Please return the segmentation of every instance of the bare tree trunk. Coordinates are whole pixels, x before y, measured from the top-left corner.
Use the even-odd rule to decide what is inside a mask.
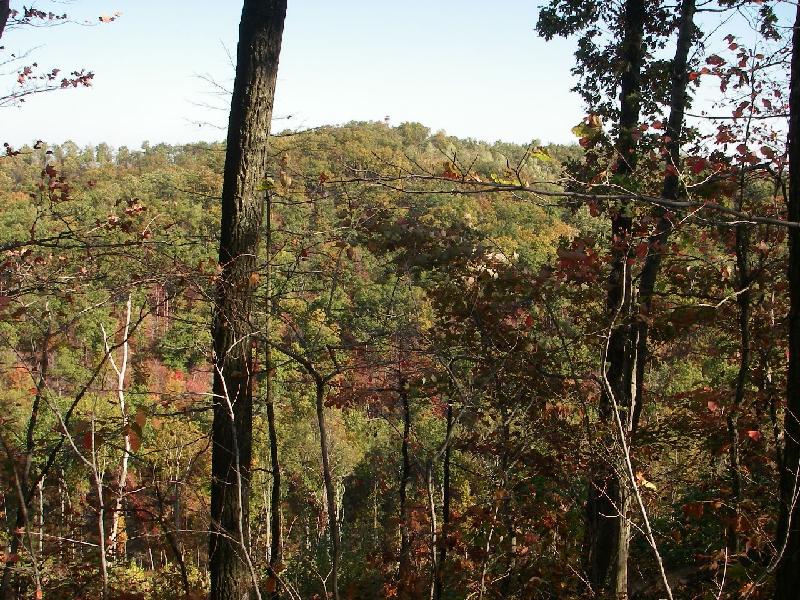
[[[324,399],[325,381],[320,377],[316,377],[316,405],[320,438],[323,473],[323,479],[325,488],[326,504],[328,515],[331,550],[331,584],[334,600],[339,600],[338,581],[340,554],[340,547],[339,526],[337,516],[337,506],[329,456],[329,448],[324,410]]]
[[[91,467],[96,496],[98,501],[97,525],[98,541],[98,548],[102,586],[102,596],[103,600],[108,599],[109,589],[106,530],[105,525],[105,501],[103,485],[103,472],[98,461],[98,456],[96,444],[96,427],[95,416],[93,412],[91,419],[91,458],[89,466]]]
[[[112,524],[109,543],[112,558],[119,554],[124,558],[126,553],[124,542],[121,551],[118,547],[118,540],[120,525],[120,518],[122,514],[128,473],[129,456],[131,451],[131,442],[125,395],[125,380],[129,357],[129,345],[128,341],[131,315],[131,297],[129,293],[126,305],[126,312],[122,346],[122,362],[118,365],[111,352],[107,336],[103,329],[105,349],[109,356],[109,360],[117,376],[117,400],[120,413],[124,439],[123,456],[122,456],[114,510],[112,514]]]
[[[409,449],[411,418],[407,386],[406,382],[401,376],[398,389],[402,407],[403,427],[403,436],[401,448],[401,455],[402,459],[399,486],[399,512],[401,541],[400,546],[398,586],[398,599],[406,600],[410,598],[411,569],[409,525],[408,519],[407,490],[410,474],[410,464]]]
[[[430,521],[430,531],[431,535],[430,548],[431,572],[429,591],[429,598],[433,600],[435,593],[436,574],[439,567],[438,553],[436,504],[435,499],[435,488],[434,475],[435,457],[432,456],[428,462],[426,472],[426,483]]]
[[[276,600],[279,596],[277,577],[283,567],[282,562],[282,552],[281,471],[278,452],[278,441],[275,420],[274,397],[274,372],[275,368],[272,355],[272,346],[269,342],[271,331],[273,305],[272,300],[272,271],[271,267],[272,227],[272,201],[271,196],[268,192],[266,199],[265,224],[267,260],[265,270],[265,291],[267,300],[265,326],[267,341],[265,348],[265,394],[271,466],[270,512],[269,516],[270,546],[269,564],[271,576],[275,578],[275,589],[271,594],[272,600]]]
[[[785,443],[780,480],[781,501],[776,546],[779,550],[776,578],[775,600],[787,600],[797,598],[797,593],[800,588],[800,503],[798,499],[800,475],[800,230],[790,228],[788,232],[789,250],[789,265],[788,270],[790,305],[788,320],[789,338],[789,360],[787,378],[787,402],[784,420],[784,431]],[[791,72],[789,106],[790,113],[789,136],[789,163],[788,220],[796,222],[800,221],[800,4],[798,4],[792,39]]]
[[[434,600],[442,600],[445,588],[444,583],[444,571],[446,567],[446,562],[448,546],[451,509],[450,469],[451,451],[451,445],[447,444],[444,457],[443,474],[443,505],[442,528],[439,558],[436,573],[436,581],[434,593]],[[448,399],[446,422],[446,439],[451,439],[453,423],[452,401]]]
[[[258,592],[249,556],[249,506],[252,441],[252,397],[254,378],[252,359],[253,332],[250,318],[255,288],[258,282],[256,270],[264,208],[263,180],[266,174],[268,138],[271,124],[274,94],[286,9],[286,0],[245,0],[240,23],[236,73],[230,111],[222,196],[221,235],[219,253],[220,268],[212,331],[214,355],[214,414],[212,436],[211,532],[209,546],[209,565],[211,577],[211,600],[242,600]]]

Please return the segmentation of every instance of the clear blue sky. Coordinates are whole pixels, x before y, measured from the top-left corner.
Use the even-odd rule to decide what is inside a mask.
[[[290,121],[277,121],[274,128],[305,127],[356,120],[381,120],[388,114],[393,124],[416,120],[435,130],[492,141],[574,141],[569,130],[583,115],[580,100],[571,91],[572,44],[564,41],[544,42],[533,32],[538,4],[531,0],[407,0],[399,3],[380,0],[289,0],[276,100],[276,116],[294,115]],[[81,144],[102,142],[138,147],[142,141],[177,143],[224,138],[224,130],[196,122],[227,123],[227,99],[214,94],[214,87],[197,76],[207,75],[230,88],[233,72],[226,50],[235,51],[241,4],[240,0],[84,0],[72,2],[38,0],[37,7],[96,22],[99,15],[122,11],[119,21],[101,26],[68,25],[47,29],[21,28],[7,32],[2,43],[14,52],[34,48],[35,58],[42,67],[89,68],[97,74],[92,89],[50,93],[31,99],[21,108],[2,109],[2,140],[16,145],[40,138],[52,143],[71,139]],[[20,0],[11,0],[12,8],[22,8]],[[5,77],[1,85],[10,86],[12,79]]]

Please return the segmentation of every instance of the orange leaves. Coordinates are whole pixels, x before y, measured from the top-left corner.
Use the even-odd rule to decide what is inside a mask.
[[[442,164],[444,165],[444,169],[441,174],[441,176],[447,179],[453,180],[457,180],[461,179],[461,175],[457,171],[454,165],[451,161],[446,161]]]
[[[111,15],[102,15],[98,17],[99,23],[109,23],[114,21],[119,18],[123,14],[119,11],[117,11]]]

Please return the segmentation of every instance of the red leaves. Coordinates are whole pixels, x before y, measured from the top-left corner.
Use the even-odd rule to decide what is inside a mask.
[[[707,162],[704,158],[698,157],[688,157],[686,160],[686,164],[690,170],[694,174],[698,174],[702,172],[707,166]]]
[[[727,62],[717,54],[713,54],[706,59],[707,63],[714,66],[721,66]]]
[[[704,513],[704,507],[703,503],[699,502],[690,502],[682,506],[682,511],[686,518],[698,519],[702,517]]]
[[[752,441],[757,442],[761,440],[763,436],[762,435],[760,431],[756,430],[747,430],[746,434]]]

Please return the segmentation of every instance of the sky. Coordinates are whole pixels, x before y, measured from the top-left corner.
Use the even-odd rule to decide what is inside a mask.
[[[289,0],[275,101],[275,131],[357,121],[421,122],[432,130],[489,141],[574,142],[570,129],[584,116],[580,99],[572,91],[573,42],[558,40],[546,42],[535,34],[536,0],[404,0]],[[15,146],[41,139],[53,144],[70,139],[81,145],[105,142],[115,146],[139,147],[142,141],[174,143],[224,140],[229,99],[216,87],[231,88],[241,0],[39,0],[34,7],[68,13],[76,21],[90,21],[92,26],[73,23],[51,28],[20,28],[5,32],[3,43],[8,51],[29,51],[41,67],[92,70],[96,77],[90,89],[60,91],[32,97],[21,107],[2,109],[0,137]],[[123,14],[114,22],[97,26],[98,17],[118,12]],[[0,87],[12,88],[14,77],[0,77]],[[11,0],[11,8],[21,8],[22,1]]]

